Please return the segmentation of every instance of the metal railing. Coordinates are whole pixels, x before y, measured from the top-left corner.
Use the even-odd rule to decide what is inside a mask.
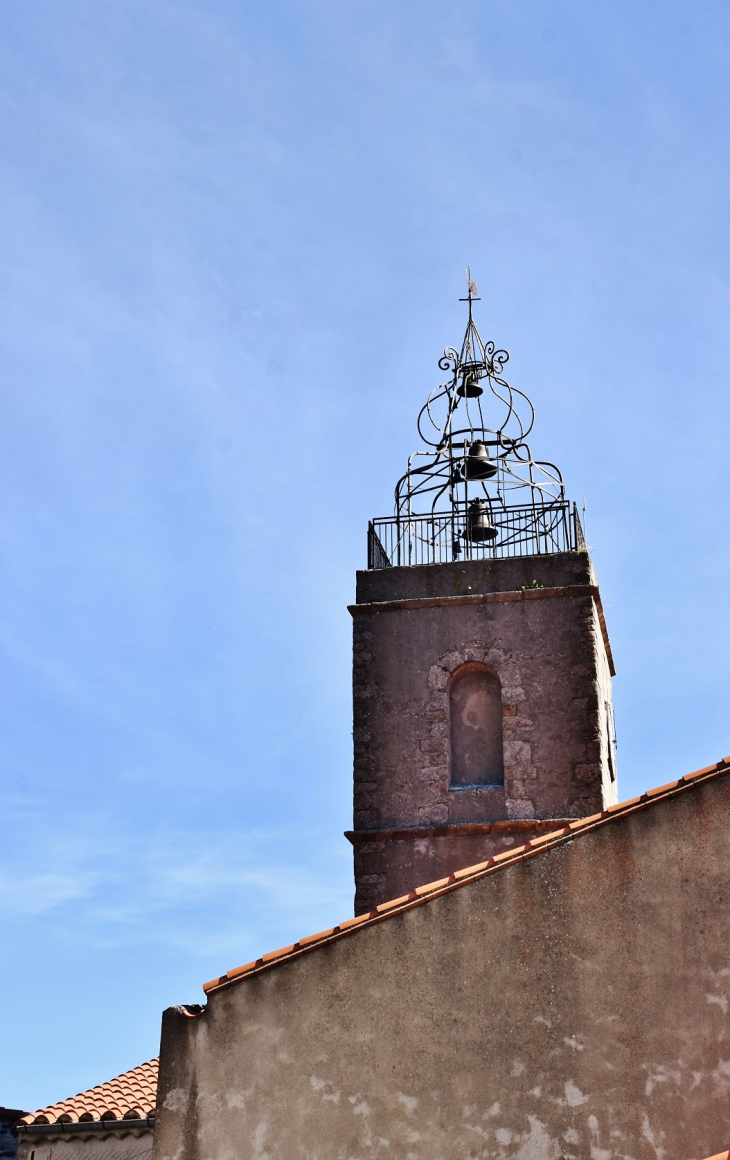
[[[452,512],[427,516],[404,516],[376,519],[368,524],[368,569],[443,563],[460,560],[501,558],[540,555],[585,549],[585,542],[576,506],[565,500],[549,504],[539,504],[491,509],[490,516],[497,533],[496,539],[484,542],[473,542],[465,538],[466,510],[460,511],[461,505]]]

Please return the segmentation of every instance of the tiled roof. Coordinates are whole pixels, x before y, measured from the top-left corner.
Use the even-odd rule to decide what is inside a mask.
[[[330,929],[307,937],[233,970],[203,985],[203,990],[208,994],[295,958],[348,935],[429,901],[530,858],[625,816],[638,812],[693,789],[697,785],[726,775],[730,770],[730,756],[712,765],[591,816],[563,825],[549,833],[537,836],[522,846],[501,853],[484,862],[453,873],[448,877],[419,887],[410,894],[380,905],[372,911],[345,921]]]
[[[105,1083],[65,1100],[22,1117],[18,1123],[27,1125],[36,1124],[75,1123],[139,1119],[147,1118],[155,1111],[158,1074],[158,1059],[153,1059]]]

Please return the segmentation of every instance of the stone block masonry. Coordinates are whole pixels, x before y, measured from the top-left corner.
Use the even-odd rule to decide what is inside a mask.
[[[356,604],[350,608],[353,617],[354,795],[353,843],[356,887],[355,913],[362,913],[417,886],[525,841],[525,834],[545,832],[561,819],[574,819],[597,811],[617,801],[610,684],[613,667],[598,589],[587,552],[572,552],[541,556],[358,572]],[[452,783],[450,690],[455,677],[468,665],[497,675],[501,689],[504,780],[492,786]]]

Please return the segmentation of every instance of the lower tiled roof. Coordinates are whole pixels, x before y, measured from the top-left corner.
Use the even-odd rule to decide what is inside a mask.
[[[109,1081],[70,1098],[22,1117],[18,1122],[25,1125],[38,1124],[76,1123],[139,1119],[148,1118],[154,1111],[156,1103],[158,1072],[158,1059],[153,1059]]]
[[[254,961],[234,969],[203,985],[203,991],[210,993],[300,956],[365,927],[382,921],[508,867],[627,815],[640,811],[690,790],[698,784],[730,774],[730,756],[716,763],[631,799],[610,807],[600,813],[566,824],[557,823],[555,831],[537,836],[523,845],[501,853],[484,862],[453,873],[449,877],[421,886],[408,895],[382,904],[370,912],[345,921],[330,929],[301,939],[296,943],[265,955]]]

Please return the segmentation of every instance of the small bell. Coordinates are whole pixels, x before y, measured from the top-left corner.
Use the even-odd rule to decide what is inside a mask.
[[[463,380],[457,388],[457,395],[460,397],[475,398],[481,396],[483,389],[479,384],[479,376],[474,370],[469,370],[464,372]]]
[[[478,480],[492,478],[497,472],[497,467],[489,455],[486,445],[480,441],[476,441],[471,444],[463,471],[465,478],[472,480]]]
[[[470,503],[467,513],[466,530],[462,533],[465,539],[476,543],[494,540],[498,536],[498,532],[492,523],[488,507],[484,500],[476,499]]]

